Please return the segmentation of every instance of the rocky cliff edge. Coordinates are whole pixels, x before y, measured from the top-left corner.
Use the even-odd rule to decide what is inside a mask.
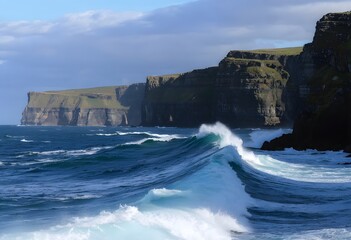
[[[143,98],[145,84],[134,84],[130,86],[108,87],[61,91],[39,92],[28,92],[28,103],[22,114],[21,125],[35,125],[54,126],[58,125],[81,126],[106,126],[129,125],[139,125],[141,121],[140,111],[142,98]]]
[[[306,62],[302,62],[302,68],[310,68],[310,74],[305,75],[306,89],[306,101],[301,113],[295,121],[292,134],[288,134],[266,143],[261,147],[266,150],[279,150],[291,147],[300,150],[309,148],[320,150],[345,150],[351,152],[351,12],[345,12],[343,13],[333,13],[325,15],[317,22],[315,35],[312,43],[305,45],[302,55],[306,59],[310,59]],[[309,63],[309,66],[303,65],[303,63]]]

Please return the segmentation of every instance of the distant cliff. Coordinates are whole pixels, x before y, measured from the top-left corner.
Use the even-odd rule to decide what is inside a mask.
[[[287,71],[296,56],[301,52],[303,48],[289,48],[285,49],[279,49],[248,51],[232,51],[220,62],[218,67],[196,70],[189,73],[147,77],[145,96],[142,109],[142,124],[150,126],[158,125],[163,126],[196,127],[202,123],[220,121],[232,127],[253,127],[276,126],[289,123],[292,118],[286,114],[283,92],[290,76]]]
[[[38,125],[53,126],[57,125],[82,126],[105,126],[128,125],[139,125],[141,121],[140,109],[145,89],[145,84],[134,84],[130,86],[109,87],[60,91],[40,92],[32,92],[28,93],[28,103],[22,114],[21,124],[26,125]]]
[[[317,22],[315,35],[312,43],[305,45],[303,52],[299,57],[300,68],[303,75],[300,82],[304,83],[306,99],[301,113],[294,123],[293,133],[281,137],[263,145],[262,149],[273,150],[282,149],[286,147],[292,147],[296,149],[301,149],[312,148],[322,150],[346,150],[351,151],[351,12],[344,13],[334,13],[325,15]]]

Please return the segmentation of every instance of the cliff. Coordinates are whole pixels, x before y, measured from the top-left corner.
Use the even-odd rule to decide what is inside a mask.
[[[161,126],[197,127],[201,124],[220,121],[231,127],[262,127],[291,126],[294,121],[293,133],[264,144],[263,149],[280,149],[285,147],[326,149],[351,149],[351,89],[351,12],[327,14],[317,23],[315,36],[312,43],[307,44],[302,48],[269,49],[245,51],[230,51],[224,59],[217,66],[179,74],[147,77],[146,84],[139,84],[126,87],[114,87],[39,93],[29,93],[28,105],[23,113],[22,124],[31,125],[101,125],[105,126],[128,125]]]
[[[142,107],[142,125],[149,126],[167,126],[190,127],[196,127],[205,122],[213,122],[213,98],[214,93],[213,88],[218,69],[217,67],[207,68],[208,69],[195,70],[189,73],[160,76],[151,76],[147,78],[144,101]]]
[[[249,51],[232,51],[228,53],[227,57],[220,62],[215,88],[216,94],[216,120],[220,121],[234,127],[264,127],[288,124],[291,118],[286,112],[286,107],[283,92],[290,77],[288,70],[290,64],[297,55],[301,52],[302,48],[288,48],[284,49],[272,49]]]
[[[82,126],[105,126],[128,125],[139,125],[141,121],[140,111],[144,90],[145,84],[134,84],[130,86],[112,87],[108,87],[85,89],[61,91],[39,92],[32,92],[28,93],[28,103],[22,114],[21,124],[26,125],[39,125],[52,126],[59,125]]]
[[[268,143],[267,141],[262,147],[263,149],[272,150],[282,149],[288,147],[292,147],[296,149],[302,149],[311,148],[321,150],[346,150],[351,151],[351,42],[351,12],[344,13],[334,13],[325,15],[317,22],[315,35],[312,43],[305,45],[303,52],[300,56],[301,69],[306,70],[302,80],[306,89],[306,98],[303,111],[295,121],[292,134],[285,135]]]
[[[232,51],[220,62],[218,66],[205,69],[195,70],[189,73],[147,77],[145,96],[142,109],[142,124],[149,126],[163,126],[196,127],[202,123],[220,121],[232,127],[250,127],[275,126],[288,123],[290,118],[286,115],[283,92],[290,75],[286,70],[297,55],[301,52],[303,48],[288,48],[284,49],[271,49],[251,51]]]

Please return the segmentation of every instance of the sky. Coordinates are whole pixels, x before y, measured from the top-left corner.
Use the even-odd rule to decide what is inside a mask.
[[[19,124],[22,112],[27,102],[27,91],[43,91],[93,87],[123,85],[140,82],[145,82],[146,76],[185,72],[204,67],[216,66],[230,50],[241,49],[254,49],[299,46],[312,41],[316,23],[325,13],[351,11],[351,0],[130,0],[126,1],[110,0],[0,0],[0,124]]]

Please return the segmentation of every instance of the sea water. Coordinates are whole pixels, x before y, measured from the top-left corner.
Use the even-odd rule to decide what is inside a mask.
[[[252,239],[351,239],[351,166],[341,164],[351,161],[344,152],[297,151],[290,149],[273,152],[258,149],[263,142],[290,131],[286,129],[265,130],[259,129],[229,129],[220,122],[213,125],[203,125],[197,129],[125,127],[46,127],[0,126],[0,239],[74,240],[151,239],[187,239],[191,240]]]

